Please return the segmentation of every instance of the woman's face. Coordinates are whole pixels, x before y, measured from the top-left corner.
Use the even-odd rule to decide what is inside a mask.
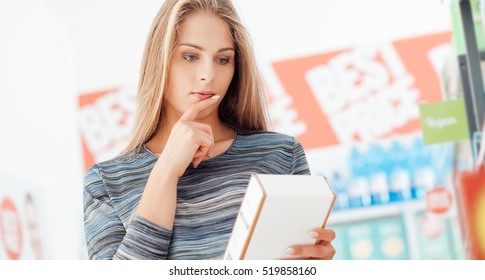
[[[219,102],[200,113],[198,119],[204,119],[210,117],[217,118],[217,108],[225,95],[233,77],[235,69],[235,53],[233,40],[228,27],[224,21],[214,14],[207,12],[201,12],[190,15],[180,26],[178,43],[175,47],[175,51],[171,61],[170,70],[170,81],[166,99],[165,113],[174,118],[178,119],[192,104],[211,97],[215,94],[220,96]]]

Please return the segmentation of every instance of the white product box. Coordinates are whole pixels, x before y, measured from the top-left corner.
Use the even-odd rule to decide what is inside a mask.
[[[264,260],[294,258],[296,257],[288,254],[284,251],[291,245],[308,245],[315,244],[316,240],[310,236],[311,229],[324,227],[333,206],[336,196],[325,178],[321,176],[301,175],[269,175],[253,174],[251,177],[223,259],[255,259]]]

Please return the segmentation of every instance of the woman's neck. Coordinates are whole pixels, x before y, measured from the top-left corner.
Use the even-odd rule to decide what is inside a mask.
[[[160,123],[157,131],[155,135],[146,143],[146,147],[151,151],[156,154],[160,154],[163,150],[167,142],[173,127],[179,119],[168,117],[162,119]],[[211,126],[211,128],[215,143],[230,140],[234,138],[234,129],[226,125],[219,119],[217,115],[213,115],[206,118],[196,120],[196,122],[203,123]]]

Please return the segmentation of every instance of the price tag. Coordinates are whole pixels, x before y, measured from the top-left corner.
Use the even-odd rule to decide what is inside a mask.
[[[452,196],[449,190],[445,188],[435,188],[426,192],[426,207],[429,212],[437,214],[443,214],[447,212],[450,208],[452,203]]]

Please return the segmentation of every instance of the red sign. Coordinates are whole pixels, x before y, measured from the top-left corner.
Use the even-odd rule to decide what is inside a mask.
[[[445,188],[435,188],[426,192],[426,207],[428,211],[437,214],[443,214],[447,212],[450,208],[452,203],[452,196],[449,190]]]
[[[115,88],[107,90],[83,94],[79,97],[80,115],[81,117],[80,122],[85,168],[86,171],[93,163],[112,158],[121,152],[127,144],[132,129],[136,106],[135,94],[130,89],[120,88]]]
[[[22,230],[20,218],[16,207],[12,200],[8,197],[3,199],[3,200],[0,206],[0,230],[1,240],[10,260],[17,260],[20,256],[22,251],[22,247],[23,241]]]
[[[277,131],[300,131],[297,137],[306,149],[357,142],[367,142],[386,138],[395,135],[408,134],[420,130],[419,115],[419,104],[423,102],[433,102],[442,100],[439,76],[440,63],[450,51],[451,32],[442,33],[370,46],[358,47],[277,62],[273,66],[286,93],[276,97],[275,104],[292,102],[292,108],[297,110],[286,115],[282,114],[273,117]],[[299,129],[291,129],[294,124]]]

